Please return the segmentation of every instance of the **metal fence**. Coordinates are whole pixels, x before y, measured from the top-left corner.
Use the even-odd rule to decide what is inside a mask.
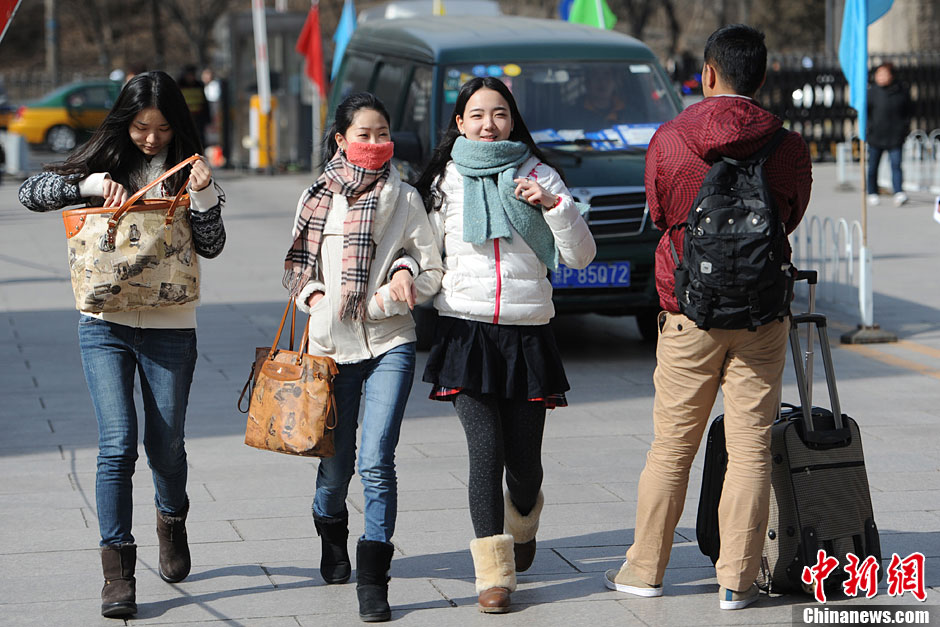
[[[853,155],[857,157],[857,122],[855,110],[848,106],[848,85],[836,58],[816,56],[780,56],[770,58],[766,81],[758,96],[764,106],[788,122],[791,129],[801,133],[809,145],[813,159],[835,159],[837,143],[854,141]],[[940,52],[911,54],[877,55],[871,58],[872,66],[888,61],[894,62],[897,80],[909,88],[914,109],[911,129],[940,129]]]

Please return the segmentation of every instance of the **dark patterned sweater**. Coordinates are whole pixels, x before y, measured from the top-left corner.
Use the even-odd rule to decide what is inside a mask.
[[[79,194],[79,177],[62,175],[45,171],[28,178],[19,189],[19,201],[30,210],[40,212],[58,210],[68,206],[79,205],[84,203],[88,206],[100,206],[104,203],[102,198],[84,198]],[[221,215],[221,209],[225,199],[222,189],[215,185],[220,199],[217,204],[204,212],[190,210],[189,214],[193,237],[194,248],[197,254],[205,258],[214,258],[222,252],[226,241],[226,235]]]

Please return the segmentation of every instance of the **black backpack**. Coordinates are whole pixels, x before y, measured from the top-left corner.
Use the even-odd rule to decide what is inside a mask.
[[[672,254],[675,264],[675,292],[680,311],[703,329],[752,329],[787,315],[792,294],[795,270],[786,258],[786,234],[764,173],[763,163],[789,132],[781,127],[759,151],[744,161],[723,157],[712,165],[691,208],[686,222],[672,226],[669,235]],[[672,237],[672,229],[686,229],[681,263]]]

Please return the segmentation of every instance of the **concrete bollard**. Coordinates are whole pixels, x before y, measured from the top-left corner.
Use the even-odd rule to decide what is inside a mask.
[[[15,133],[3,132],[0,135],[0,142],[2,142],[6,162],[4,168],[7,175],[25,178],[28,174],[29,166],[29,147],[24,137]]]
[[[852,149],[850,143],[842,142],[836,145],[837,184],[836,189],[843,191],[849,191],[855,189],[848,179],[847,166],[848,162],[852,157]]]

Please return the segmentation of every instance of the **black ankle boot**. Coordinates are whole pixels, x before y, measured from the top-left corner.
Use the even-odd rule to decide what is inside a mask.
[[[101,592],[101,616],[112,618],[121,618],[131,616],[137,613],[135,572],[136,562],[136,544],[131,544],[105,546],[101,548],[101,560],[104,579],[104,585]]]
[[[389,543],[376,541],[360,540],[357,546],[357,593],[359,604],[359,616],[365,622],[383,622],[391,619],[391,611],[387,600],[390,563],[394,549],[393,545]]]
[[[349,580],[351,573],[351,566],[347,548],[348,530],[348,514],[344,514],[341,518],[323,519],[314,516],[315,527],[321,540],[321,555],[320,570],[321,576],[327,584],[342,584]]]

